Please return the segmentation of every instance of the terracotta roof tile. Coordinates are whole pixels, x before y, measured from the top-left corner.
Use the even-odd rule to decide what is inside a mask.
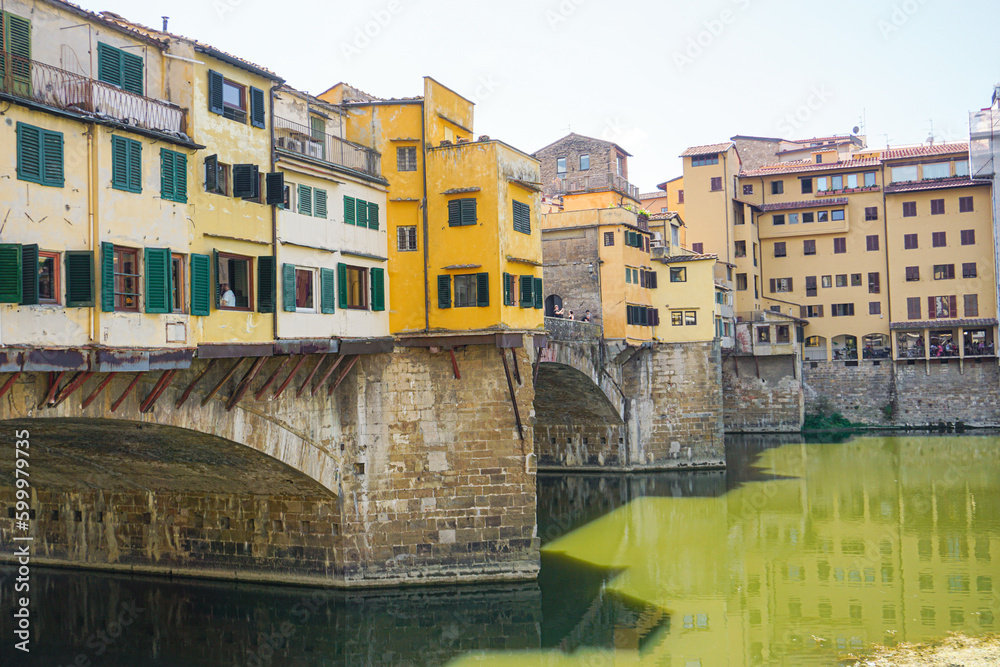
[[[765,165],[759,168],[740,172],[741,177],[777,175],[778,174],[817,171],[860,169],[879,166],[882,161],[878,158],[872,157],[848,160],[832,163],[822,163],[818,164],[808,160],[801,160]]]
[[[723,152],[727,150],[734,145],[732,141],[707,145],[689,147],[678,157],[684,157],[713,154]]]
[[[882,160],[891,160],[926,156],[952,154],[957,153],[968,152],[969,148],[968,142],[954,142],[938,144],[906,147],[884,150],[882,153]]]
[[[848,199],[843,197],[828,197],[828,198],[809,200],[805,200],[781,203],[769,204],[758,206],[759,210],[763,212],[774,211],[787,210],[803,208],[813,208],[844,205],[848,205]]]
[[[990,181],[986,180],[974,180],[966,176],[921,181],[906,182],[886,185],[884,188],[885,194],[901,193],[917,191],[966,187],[979,186],[986,186],[990,185]]]
[[[675,255],[658,258],[654,258],[653,261],[658,261],[664,263],[673,263],[689,261],[718,260],[717,254],[692,254],[690,255]]]

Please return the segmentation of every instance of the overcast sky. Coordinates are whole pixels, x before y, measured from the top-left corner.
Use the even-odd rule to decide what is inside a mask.
[[[81,0],[86,9],[114,11],[134,21],[160,28],[162,14],[170,14],[170,30],[211,44],[276,71],[292,85],[316,94],[342,80],[382,98],[421,95],[423,75],[431,76],[477,102],[474,132],[503,140],[530,153],[572,131],[617,142],[630,153],[630,180],[645,191],[681,172],[677,155],[687,146],[724,141],[735,134],[800,138],[844,133],[861,124],[871,146],[921,143],[933,132],[938,140],[967,140],[968,111],[989,105],[994,84],[1000,80],[1000,41],[994,37],[1000,21],[1000,4],[994,0],[840,0],[832,3],[809,0],[491,0],[282,0],[175,0],[159,3],[135,0]]]

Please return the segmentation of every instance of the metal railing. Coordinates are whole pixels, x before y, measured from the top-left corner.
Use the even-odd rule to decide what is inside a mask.
[[[274,122],[276,148],[354,170],[374,176],[381,176],[381,155],[377,151],[342,139],[333,135],[315,133],[309,127],[275,115]]]
[[[567,194],[577,192],[597,191],[611,189],[638,199],[639,195],[639,188],[629,183],[625,178],[610,172],[597,173],[555,179],[551,185],[551,194]]]
[[[186,110],[171,103],[128,92],[117,86],[0,50],[0,65],[2,72],[0,79],[0,92],[51,107],[135,126],[149,130],[178,134],[186,131]]]

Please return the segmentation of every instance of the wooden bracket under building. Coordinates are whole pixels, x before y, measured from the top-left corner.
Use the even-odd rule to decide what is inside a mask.
[[[144,371],[138,371],[136,376],[110,408],[110,412],[115,412],[134,389],[144,374]]]
[[[508,387],[513,408],[519,436],[522,442],[524,441],[524,436],[522,424],[516,399],[515,392],[505,351],[503,348],[499,348],[498,351],[502,359]]]
[[[196,386],[200,381],[214,366],[217,363],[218,359],[211,359],[207,365],[200,371],[188,386],[175,404],[175,408],[180,408],[185,403]]]
[[[22,373],[20,371],[13,373],[13,374],[4,384],[0,389],[0,398],[2,398],[10,389]]]
[[[59,405],[67,399],[85,383],[94,373],[87,371],[82,371],[77,373],[74,377],[57,395],[51,407],[55,407]]]
[[[242,364],[246,357],[240,357],[237,361],[231,368],[219,381],[202,400],[201,405],[203,407],[220,391],[222,387],[235,373]]]
[[[100,395],[116,376],[118,372],[112,372],[107,374],[107,375],[81,404],[81,409],[85,409]]]
[[[453,368],[453,371],[455,379],[461,379],[461,376],[453,348],[449,348],[450,356]]]
[[[311,390],[311,395],[315,395],[319,389],[333,373],[345,358],[343,355],[338,355],[338,357],[328,368],[321,377],[321,378]]]
[[[44,407],[51,404],[54,400],[62,378],[65,373],[65,371],[58,372],[50,371],[48,375],[49,379],[49,385],[47,394],[41,405],[38,407]]]
[[[260,400],[264,394],[276,380],[281,371],[291,360],[291,356],[284,356],[282,360],[274,370],[262,387],[255,393],[255,400]]]
[[[301,396],[307,386],[309,386],[323,362],[325,355],[320,354],[316,365],[309,374],[303,384],[299,388],[296,393],[297,398]]]
[[[148,413],[152,408],[156,402],[169,385],[177,371],[174,369],[164,370],[159,379],[150,392],[140,405],[140,413]]]
[[[297,362],[287,377],[275,391],[273,396],[269,400],[277,399],[289,385],[296,374],[305,362],[307,358],[307,355],[303,355]]]
[[[514,377],[520,387],[523,383],[521,379],[517,357],[516,349],[511,348],[511,352],[513,369],[514,373]]]
[[[230,398],[226,405],[226,412],[231,411],[246,392],[269,357],[264,356],[257,359],[250,369],[245,375]]]
[[[334,383],[332,383],[328,389],[328,396],[332,395],[332,394],[346,377],[347,375],[360,358],[359,355],[355,355],[351,360],[346,367],[340,374]]]

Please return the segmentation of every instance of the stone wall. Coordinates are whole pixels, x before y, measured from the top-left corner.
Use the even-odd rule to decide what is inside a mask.
[[[566,178],[591,174],[604,174],[617,173],[616,152],[613,143],[572,133],[566,137],[536,152],[534,156],[540,160],[540,164],[542,182],[548,192],[548,185],[557,179],[557,157],[565,157],[567,162]],[[590,157],[590,170],[580,171],[579,156],[588,153]],[[623,175],[627,179],[627,173]]]
[[[559,257],[558,261],[546,261],[543,266],[543,281],[545,296],[558,295],[562,300],[564,312],[567,318],[570,310],[574,312],[576,319],[580,319],[590,309],[593,323],[603,323],[601,292],[599,277],[599,229],[597,226],[566,231],[558,230],[542,230],[543,257]]]
[[[877,425],[891,424],[892,420],[886,418],[894,410],[893,371],[893,362],[889,360],[866,361],[861,360],[855,362],[833,361],[804,362],[802,372],[806,414],[815,413],[829,406],[853,422]],[[846,366],[854,362],[857,366]]]
[[[722,388],[725,398],[725,432],[796,432],[801,430],[804,411],[802,382],[797,368],[798,358],[794,355],[766,356],[734,356],[726,357],[722,367]]]

